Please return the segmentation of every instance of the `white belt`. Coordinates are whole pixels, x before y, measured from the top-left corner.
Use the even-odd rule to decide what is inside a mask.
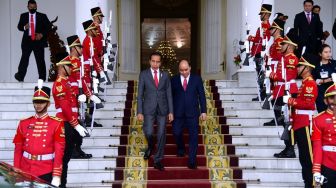
[[[271,64],[274,65],[274,64],[278,64],[278,61],[271,60]]]
[[[70,85],[73,86],[78,86],[78,82],[71,82]]]
[[[84,61],[84,63],[82,64],[86,65],[90,65],[90,61]]]
[[[31,160],[50,160],[54,159],[54,153],[50,154],[37,155],[33,155],[25,151],[24,150],[23,155],[24,157]]]
[[[336,152],[336,146],[322,146],[322,149],[323,151]]]
[[[72,110],[72,112],[78,112],[78,108],[73,107]],[[60,108],[56,109],[56,112],[62,112],[62,110],[63,109]]]
[[[302,115],[306,115],[313,116],[315,112],[313,111],[315,110],[296,110],[296,112],[295,110],[296,114]]]
[[[284,82],[276,82],[278,86],[279,85],[284,85],[286,83]],[[295,79],[293,79],[287,82],[288,83],[296,83]]]

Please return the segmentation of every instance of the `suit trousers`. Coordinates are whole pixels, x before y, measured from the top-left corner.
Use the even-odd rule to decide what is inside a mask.
[[[67,178],[68,164],[71,158],[74,147],[74,136],[76,131],[68,122],[64,122],[65,134],[65,141],[66,141],[64,153],[63,160],[63,166],[61,179],[61,183],[60,187],[62,188],[66,188]]]
[[[184,154],[185,150],[185,146],[183,138],[184,134],[183,130],[186,128],[188,129],[189,137],[189,163],[193,164],[194,163],[196,162],[196,158],[198,145],[198,132],[199,122],[199,118],[198,116],[196,117],[189,117],[175,118],[173,122],[173,133],[176,141],[177,147],[177,153],[180,154]]]
[[[154,162],[159,162],[163,159],[164,153],[164,149],[166,141],[166,115],[159,115],[158,110],[159,109],[157,109],[155,114],[151,115],[144,115],[144,119],[143,130],[145,136],[148,143],[148,148],[153,149],[154,149],[154,141],[153,136],[154,129],[153,127],[155,119],[158,127],[157,132],[157,151],[154,157]]]
[[[46,79],[46,69],[44,53],[44,47],[41,41],[32,41],[30,38],[25,40],[26,41],[25,44],[21,44],[22,54],[20,62],[18,69],[18,74],[20,79],[24,80],[27,70],[29,62],[29,58],[32,52],[33,52],[35,57],[38,70],[39,78],[45,81]]]
[[[313,187],[313,183],[312,164],[313,158],[311,141],[310,137],[309,128],[308,126],[301,128],[294,131],[295,139],[296,142],[298,147],[299,156],[299,160],[302,167],[302,177],[304,181],[305,185],[305,188],[311,188]]]

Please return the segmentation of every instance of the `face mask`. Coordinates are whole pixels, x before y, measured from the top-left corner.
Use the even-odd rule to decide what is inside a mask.
[[[37,9],[29,9],[29,12],[32,14],[36,13]]]

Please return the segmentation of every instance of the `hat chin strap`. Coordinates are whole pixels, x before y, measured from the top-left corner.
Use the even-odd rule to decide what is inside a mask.
[[[67,76],[69,76],[70,75],[66,69],[64,64],[63,66],[63,70],[64,69]]]

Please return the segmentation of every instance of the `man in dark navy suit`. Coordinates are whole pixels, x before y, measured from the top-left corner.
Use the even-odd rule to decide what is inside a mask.
[[[26,74],[30,56],[33,51],[36,60],[38,71],[39,79],[46,80],[46,67],[44,57],[44,48],[47,47],[47,35],[50,30],[52,25],[46,15],[40,12],[36,12],[37,8],[36,0],[28,0],[28,8],[29,12],[26,12],[20,15],[20,19],[17,27],[19,31],[23,31],[23,35],[21,44],[22,54],[19,66],[18,71],[15,75],[15,79],[20,82],[24,81],[24,78]]]
[[[188,127],[189,133],[189,156],[188,167],[191,169],[196,169],[197,167],[196,157],[198,144],[198,137],[199,117],[202,121],[206,120],[206,101],[204,88],[202,79],[199,75],[190,74],[191,68],[187,60],[182,60],[179,64],[179,70],[180,74],[177,75],[172,78],[171,83],[173,98],[174,115],[173,128],[173,133],[176,141],[177,147],[177,156],[182,157],[185,155],[185,146],[183,140],[183,129]]]
[[[312,12],[314,1],[310,0],[305,0],[303,4],[304,6],[304,11],[300,13],[296,14],[294,21],[294,27],[298,33],[299,41],[299,47],[297,51],[296,55],[300,58],[303,46],[306,46],[306,53],[312,53],[318,55],[318,52],[321,46],[322,34],[323,34],[321,22],[319,15]]]

